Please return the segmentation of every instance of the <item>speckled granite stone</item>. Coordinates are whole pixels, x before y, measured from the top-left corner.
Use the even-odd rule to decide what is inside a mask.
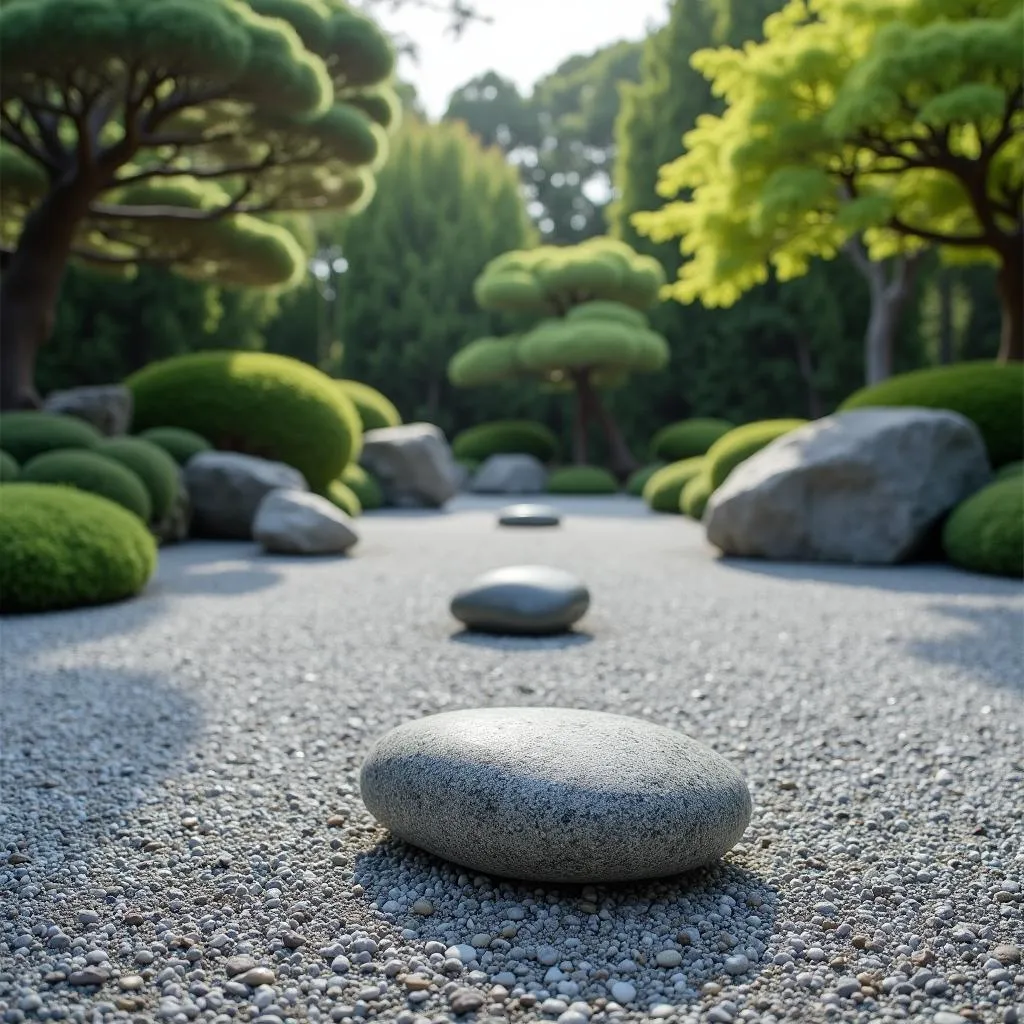
[[[549,634],[565,631],[587,612],[590,601],[589,591],[581,581],[566,571],[550,567],[525,565],[500,568],[481,575],[452,599],[450,609],[453,616],[472,630],[511,634]]]
[[[361,770],[361,795],[369,811],[398,838],[473,870],[511,878],[556,882],[600,882],[632,880],[673,874],[715,861],[739,841],[752,815],[751,799],[744,778],[726,759],[684,734],[634,718],[593,711],[537,707],[503,707],[441,713],[406,723],[381,736],[369,753]]]
[[[551,506],[542,504],[521,503],[507,506],[499,510],[499,525],[506,526],[518,526],[541,527],[558,526],[561,522],[561,515],[558,510]]]

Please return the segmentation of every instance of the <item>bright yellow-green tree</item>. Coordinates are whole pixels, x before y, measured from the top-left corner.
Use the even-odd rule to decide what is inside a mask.
[[[1021,95],[1024,72],[1024,9],[1019,0],[792,0],[765,22],[765,42],[698,52],[692,60],[727,104],[722,116],[705,115],[684,138],[684,155],[662,168],[658,192],[669,201],[661,210],[634,215],[636,228],[658,242],[680,237],[685,260],[669,292],[680,301],[727,307],[774,271],[781,280],[802,276],[816,257],[831,259],[845,248],[875,263],[888,260],[904,265],[926,246],[937,246],[944,260],[996,262],[1003,320],[1000,359],[1024,359],[1024,114]]]

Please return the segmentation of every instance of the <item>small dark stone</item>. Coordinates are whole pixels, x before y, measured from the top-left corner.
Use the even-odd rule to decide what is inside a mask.
[[[93,967],[89,967],[72,972],[68,978],[70,984],[76,986],[98,986],[103,984],[108,980],[109,976],[108,972],[104,969]]]
[[[499,525],[506,526],[546,527],[557,526],[561,524],[561,515],[558,510],[551,506],[542,504],[521,503],[507,506],[499,510]]]
[[[459,989],[451,994],[449,1000],[452,1011],[457,1015],[474,1012],[482,1007],[486,1001],[482,993],[472,989]]]

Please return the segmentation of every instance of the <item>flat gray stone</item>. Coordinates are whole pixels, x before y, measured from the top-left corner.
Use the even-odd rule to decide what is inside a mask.
[[[716,861],[740,840],[752,814],[751,798],[743,777],[727,760],[687,735],[638,719],[595,711],[538,707],[503,707],[450,712],[428,716],[394,728],[375,743],[361,768],[361,797],[372,815],[400,839],[470,869],[503,877],[553,882],[603,882],[633,880],[670,875]]]
[[[133,396],[128,388],[118,384],[87,386],[52,392],[44,400],[43,409],[49,412],[73,416],[89,423],[106,436],[122,436],[128,432],[133,414]]]
[[[358,542],[352,519],[326,498],[300,490],[279,489],[268,492],[258,507],[252,524],[252,536],[267,552],[289,554],[320,555],[345,553]]]
[[[525,565],[500,568],[482,575],[453,597],[450,607],[452,615],[470,629],[487,632],[533,635],[548,634],[565,631],[584,615],[590,604],[589,591],[581,581],[566,571],[544,566]]]
[[[561,513],[552,506],[543,504],[521,503],[506,506],[499,510],[499,525],[506,526],[546,527],[561,525]]]

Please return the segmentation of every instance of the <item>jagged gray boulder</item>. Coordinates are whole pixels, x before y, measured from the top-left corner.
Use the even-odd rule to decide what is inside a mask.
[[[848,411],[817,420],[782,436],[735,468],[709,501],[703,517],[708,540],[728,555],[784,560],[890,564],[902,561],[919,549],[937,520],[990,480],[992,474],[983,440],[975,424],[957,413],[928,408],[879,408]]]
[[[133,396],[129,389],[121,385],[104,385],[81,387],[51,392],[43,402],[43,409],[48,412],[73,416],[89,423],[106,436],[120,436],[129,432],[133,413]]]
[[[234,452],[211,451],[198,453],[190,459],[184,470],[185,480],[193,510],[193,536],[226,539],[251,539],[253,523],[259,504],[269,492],[278,489],[308,491],[308,485],[299,471],[283,463]]]
[[[444,434],[436,425],[425,423],[413,423],[404,425],[367,431],[364,435],[360,464],[376,477],[380,484],[387,504],[402,507],[440,507],[458,492],[460,484],[460,473]]]
[[[358,537],[350,517],[327,499],[305,491],[280,489],[269,492],[262,500],[257,510],[252,529],[253,538],[269,553],[321,555],[345,553],[358,542]]]
[[[546,490],[547,471],[539,459],[529,454],[496,454],[487,458],[476,471],[469,484],[469,490],[475,493],[488,494],[531,494],[542,493]]]

